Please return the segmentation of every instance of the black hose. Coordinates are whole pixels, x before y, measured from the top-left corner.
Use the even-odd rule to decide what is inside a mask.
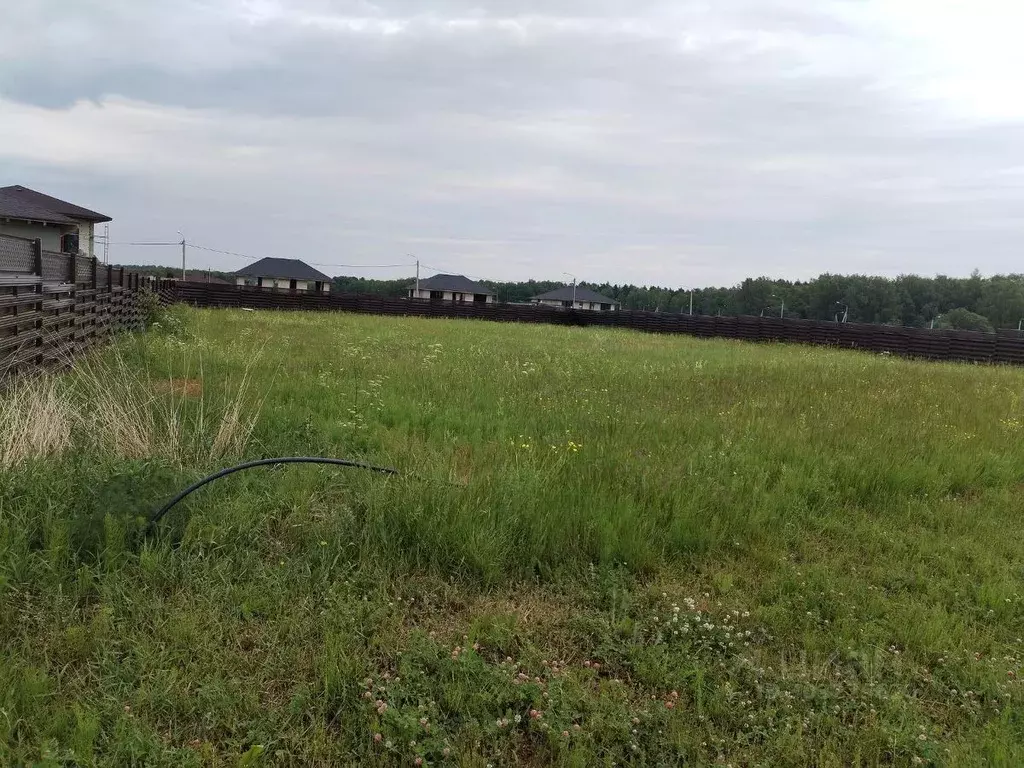
[[[375,466],[370,464],[342,459],[315,457],[284,457],[258,460],[227,468],[210,475],[193,484],[178,494],[149,518],[148,530],[152,529],[169,510],[193,492],[215,480],[240,471],[260,466],[303,463],[308,464],[323,464],[357,468],[390,475],[398,475],[398,470],[392,468]]]

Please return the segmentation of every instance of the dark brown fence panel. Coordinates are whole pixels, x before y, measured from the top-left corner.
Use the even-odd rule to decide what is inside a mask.
[[[959,331],[921,329],[772,317],[719,317],[635,311],[603,312],[508,304],[475,305],[350,294],[310,294],[243,286],[161,281],[157,287],[162,303],[182,302],[202,307],[241,308],[296,311],[304,310],[335,311],[423,317],[480,319],[507,322],[547,323],[556,325],[617,327],[655,333],[684,334],[707,338],[724,338],[765,342],[787,342],[849,348],[923,359],[1024,364],[1024,332],[1003,331],[993,334]]]
[[[0,272],[27,274],[33,271],[33,254],[32,245],[33,241],[14,237],[0,237]]]
[[[995,351],[994,356],[996,360],[1003,362],[1011,362],[1017,364],[1024,364],[1024,333],[1014,330],[1001,331],[996,334]]]
[[[138,302],[140,293],[149,290],[149,283],[141,284],[136,276],[98,264],[96,259],[41,250],[39,240],[28,240],[0,235],[0,376],[48,363],[68,361],[89,346],[119,331],[140,328],[143,322]]]

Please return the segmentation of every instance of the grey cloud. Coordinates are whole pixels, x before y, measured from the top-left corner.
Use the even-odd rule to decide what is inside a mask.
[[[209,3],[93,4],[70,11],[63,2],[47,0],[24,11],[19,25],[32,30],[17,57],[0,70],[0,94],[48,106],[66,106],[81,98],[100,100],[108,94],[189,107],[222,107],[266,114],[394,114],[416,109],[512,112],[563,105],[604,103],[648,91],[655,80],[681,87],[712,85],[716,68],[743,67],[756,74],[760,63],[754,41],[734,39],[735,30],[720,30],[709,51],[699,39],[705,32],[695,26],[707,15],[663,10],[700,4],[638,4],[609,0],[603,3],[543,3],[539,14],[529,4],[509,2],[480,9],[473,3],[348,3],[289,5],[286,13],[248,22],[228,16]],[[402,19],[406,24],[393,35],[344,21],[373,17]],[[484,26],[450,25],[452,16],[468,23],[477,17]],[[497,18],[506,19],[512,26],[487,24]]]

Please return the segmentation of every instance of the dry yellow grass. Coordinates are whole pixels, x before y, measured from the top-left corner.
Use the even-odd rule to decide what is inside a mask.
[[[261,403],[254,407],[248,396],[250,381],[250,370],[247,369],[236,392],[223,410],[210,450],[210,459],[218,458],[228,455],[240,455],[252,436]]]
[[[17,382],[0,396],[0,468],[9,469],[29,459],[56,456],[71,445],[74,433],[78,432],[89,448],[126,460],[162,458],[180,465],[242,454],[251,438],[260,404],[251,402],[248,372],[244,375],[237,389],[220,398],[205,392],[201,370],[196,378],[154,380],[148,371],[132,368],[116,350],[100,358],[81,358],[68,375],[49,374]],[[190,383],[186,388],[178,385],[181,380]]]
[[[9,469],[27,460],[57,455],[69,447],[74,416],[74,411],[65,392],[61,391],[56,379],[49,377],[37,377],[16,382],[0,396],[0,468]]]

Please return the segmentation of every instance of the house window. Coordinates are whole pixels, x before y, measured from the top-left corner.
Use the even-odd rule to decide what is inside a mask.
[[[612,307],[612,305],[607,303],[602,303],[600,306],[600,310],[603,311],[610,311]]]
[[[79,251],[79,235],[76,231],[75,233],[68,233],[61,236],[61,253],[72,253],[77,254]]]
[[[473,301],[475,303],[487,303],[487,294],[474,294]]]
[[[565,308],[572,308],[573,306],[573,302],[571,301],[562,301],[562,306]]]
[[[442,301],[444,298],[444,291],[438,291],[430,290],[430,301]]]

